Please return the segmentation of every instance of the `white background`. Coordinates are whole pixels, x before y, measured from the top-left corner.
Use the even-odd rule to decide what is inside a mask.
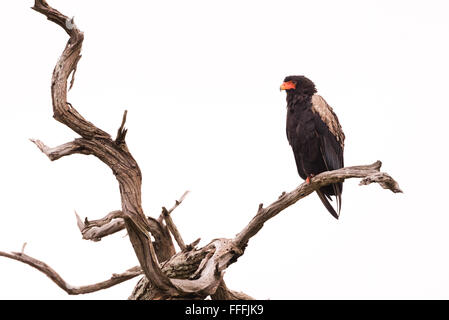
[[[71,17],[85,33],[84,47],[74,86],[68,99],[84,117],[115,136],[124,108],[128,109],[128,145],[143,171],[143,204],[147,215],[159,216],[161,206],[170,206],[187,188],[191,193],[173,217],[187,243],[201,237],[202,245],[217,237],[234,237],[255,214],[259,203],[270,204],[283,191],[290,191],[301,183],[285,133],[285,93],[278,90],[285,75],[304,74],[315,82],[319,92],[335,110],[346,134],[345,165],[358,165],[383,160],[383,169],[396,178],[405,194],[394,194],[375,185],[360,187],[354,178],[345,183],[340,221],[334,220],[313,194],[270,220],[250,242],[245,254],[224,275],[229,287],[262,299],[372,299],[449,298],[449,221],[446,186],[449,49],[448,1],[121,1],[70,1],[54,0],[49,3]],[[27,242],[26,253],[48,263],[73,286],[99,282],[138,263],[124,231],[96,243],[82,240],[75,222],[74,211],[93,220],[121,207],[118,186],[110,169],[93,157],[77,155],[51,163],[27,138],[39,138],[52,147],[70,141],[77,136],[52,118],[50,83],[52,70],[69,37],[57,26],[29,8],[33,1],[9,1],[0,12],[1,48],[0,54],[1,156],[0,251],[20,251],[23,242]],[[0,299],[123,299],[128,297],[137,279],[100,292],[71,298],[43,274],[19,262],[0,258]]]

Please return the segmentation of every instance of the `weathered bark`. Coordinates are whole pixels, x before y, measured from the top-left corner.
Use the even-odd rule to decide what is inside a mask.
[[[108,280],[97,284],[81,287],[71,287],[48,265],[23,253],[10,253],[0,252],[0,256],[26,263],[44,273],[59,286],[69,294],[87,293],[106,288],[141,274],[144,275],[129,298],[134,299],[203,299],[209,296],[213,299],[253,299],[247,295],[228,289],[223,279],[224,271],[244,253],[249,241],[264,225],[270,219],[309,194],[328,184],[339,182],[352,178],[362,178],[361,184],[377,183],[394,192],[401,192],[397,183],[388,174],[380,172],[381,162],[366,166],[349,167],[322,173],[314,177],[310,183],[304,183],[289,193],[284,193],[275,201],[265,208],[260,203],[256,216],[232,239],[215,239],[201,248],[196,247],[199,240],[186,246],[171,216],[174,209],[181,204],[187,192],[168,210],[164,207],[158,219],[153,218],[145,215],[141,204],[141,191],[142,175],[138,165],[128,149],[125,138],[127,131],[125,127],[127,112],[125,112],[115,139],[82,117],[71,104],[67,102],[68,79],[71,74],[70,88],[73,84],[77,64],[81,57],[81,49],[84,36],[71,19],[49,6],[45,0],[36,0],[33,8],[64,29],[70,37],[53,73],[51,89],[54,118],[70,128],[81,137],[52,149],[39,140],[32,140],[43,153],[52,161],[74,154],[93,155],[110,167],[118,182],[121,199],[121,210],[113,211],[101,219],[84,221],[77,215],[77,223],[84,239],[96,241],[126,228],[131,243],[140,264],[119,275],[114,275]],[[172,237],[173,236],[182,251],[176,253]]]
[[[44,144],[39,141],[35,141],[39,148],[52,160],[75,153],[93,155],[110,167],[119,184],[124,221],[130,239],[140,264],[145,274],[155,286],[162,291],[174,295],[180,292],[160,270],[152,241],[148,231],[155,237],[156,242],[163,243],[172,242],[162,238],[164,233],[158,221],[153,219],[151,225],[143,212],[141,204],[141,174],[139,166],[130,153],[125,141],[126,132],[124,128],[126,113],[119,129],[116,140],[112,140],[110,135],[83,118],[67,100],[67,83],[69,75],[75,73],[77,65],[81,57],[81,51],[84,35],[69,18],[49,6],[45,0],[36,0],[33,9],[43,14],[50,20],[59,25],[69,34],[70,38],[53,72],[51,88],[54,118],[69,127],[82,137],[62,146],[55,148],[46,148]],[[173,253],[173,248],[165,247],[159,249]],[[73,75],[71,85],[73,85]]]
[[[252,297],[242,292],[238,292],[228,289],[225,283],[221,282],[215,293],[216,294],[211,295],[211,299],[214,300],[255,300]]]
[[[119,274],[113,274],[110,279],[94,284],[83,286],[73,286],[69,284],[53,269],[45,263],[41,261],[24,254],[23,249],[22,252],[5,253],[0,251],[0,256],[16,260],[29,265],[35,268],[45,274],[62,289],[71,295],[87,294],[111,287],[140,275],[143,273],[141,268],[137,266],[129,269],[123,273]]]

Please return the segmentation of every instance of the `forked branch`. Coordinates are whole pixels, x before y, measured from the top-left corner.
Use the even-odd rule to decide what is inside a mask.
[[[381,165],[381,161],[377,161],[370,165],[346,167],[337,170],[324,172],[314,177],[310,183],[304,183],[294,190],[288,193],[283,193],[275,202],[264,208],[261,204],[256,215],[250,222],[234,239],[234,244],[243,249],[246,245],[249,239],[257,233],[263,226],[265,222],[275,216],[288,207],[317,190],[326,185],[333,183],[342,182],[346,179],[355,178],[363,178],[361,185],[366,185],[370,183],[379,183],[384,189],[388,189],[395,193],[402,192],[399,187],[397,182],[389,175],[380,171]]]
[[[101,219],[89,221],[87,218],[83,221],[75,211],[77,222],[78,228],[80,229],[83,239],[87,240],[98,241],[107,236],[115,233],[124,229],[125,229],[125,225],[123,212],[121,210],[117,210],[109,213],[108,215]]]
[[[49,147],[39,140],[32,140],[51,161],[77,153],[96,156],[111,169],[119,184],[122,208],[111,213],[102,219],[83,222],[77,214],[77,223],[85,239],[96,240],[125,228],[140,264],[139,267],[132,268],[103,282],[83,287],[73,287],[68,284],[48,265],[23,253],[10,253],[0,252],[0,256],[16,260],[30,265],[44,273],[69,294],[87,293],[103,289],[132,278],[143,273],[145,277],[136,288],[131,298],[145,297],[155,299],[188,298],[203,298],[210,296],[214,299],[251,299],[247,295],[229,290],[223,280],[224,270],[234,263],[244,252],[250,239],[258,233],[266,222],[290,206],[323,186],[353,178],[362,178],[361,185],[376,183],[394,192],[402,192],[397,183],[390,175],[380,172],[381,162],[377,161],[371,165],[348,167],[333,171],[321,173],[313,178],[310,183],[304,183],[291,192],[285,193],[267,207],[260,204],[256,214],[248,224],[232,239],[215,239],[200,249],[196,249],[197,241],[187,247],[169,214],[181,203],[187,193],[182,196],[170,210],[164,208],[161,216],[157,219],[145,215],[141,203],[141,188],[142,176],[139,166],[129,151],[125,140],[127,131],[125,124],[128,112],[125,111],[115,141],[110,135],[82,117],[71,104],[67,102],[67,82],[71,73],[73,82],[73,74],[81,57],[81,49],[84,36],[71,19],[49,6],[45,0],[36,0],[33,8],[64,29],[70,38],[53,72],[51,91],[52,97],[54,118],[69,127],[82,137],[54,148]],[[170,231],[182,250],[176,254]],[[147,286],[145,290],[139,290],[143,286]]]
[[[94,284],[83,286],[73,286],[69,284],[53,269],[45,263],[27,255],[22,252],[15,252],[9,253],[0,251],[0,256],[16,260],[29,265],[45,274],[62,289],[71,295],[85,294],[95,292],[104,289],[106,289],[140,275],[143,273],[141,267],[133,267],[120,274],[113,274],[110,279]]]

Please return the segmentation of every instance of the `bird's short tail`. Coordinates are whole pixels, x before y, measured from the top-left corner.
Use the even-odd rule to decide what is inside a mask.
[[[337,200],[338,214],[336,211],[333,207],[324,193],[320,190],[316,190],[316,192],[318,195],[320,199],[326,208],[333,217],[337,219],[339,218],[340,210],[341,196],[341,192],[335,192],[337,193],[336,198],[337,196]]]

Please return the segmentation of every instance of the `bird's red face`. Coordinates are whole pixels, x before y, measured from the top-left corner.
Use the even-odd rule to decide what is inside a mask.
[[[286,81],[285,83],[284,81],[280,87],[280,90],[292,90],[296,89],[296,82],[294,81]]]

